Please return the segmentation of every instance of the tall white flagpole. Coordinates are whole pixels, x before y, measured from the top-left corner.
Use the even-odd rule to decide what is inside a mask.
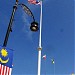
[[[42,48],[41,43],[41,36],[42,24],[42,0],[40,1],[41,5],[40,3],[41,7],[41,11],[40,16],[40,32],[39,37],[39,41],[38,54],[38,75],[42,74],[41,73],[41,52]]]
[[[55,75],[55,60],[54,62],[54,75]]]

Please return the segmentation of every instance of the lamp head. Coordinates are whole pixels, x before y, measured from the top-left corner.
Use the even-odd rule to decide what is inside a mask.
[[[35,31],[34,32],[38,31],[39,27],[38,29],[38,23],[34,21],[32,22],[30,27],[31,31]]]

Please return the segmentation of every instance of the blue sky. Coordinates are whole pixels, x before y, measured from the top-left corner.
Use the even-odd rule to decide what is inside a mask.
[[[75,62],[74,53],[74,47],[75,49],[74,42],[74,8],[74,1],[72,0],[43,0],[43,16],[42,39],[42,57],[45,53],[47,56],[46,60],[43,60],[42,58],[41,71],[41,75],[53,75],[54,73],[54,65],[55,67],[55,74],[58,75],[71,75],[69,74],[74,73],[74,66],[75,68],[74,60]],[[25,13],[24,12],[21,7],[18,7],[18,8],[15,15],[13,25],[13,30],[10,34],[7,46],[8,48],[12,48],[14,50],[13,63],[14,65],[12,75],[37,75],[37,71],[38,49],[37,51],[38,45],[39,35],[39,31],[37,32],[31,32],[29,28],[30,26],[31,21],[32,23],[32,18]],[[0,3],[0,45],[3,45],[3,43],[5,36],[8,25],[12,11],[12,8],[15,3],[15,0],[11,0],[11,3],[10,0],[2,0]],[[40,7],[41,6],[37,5],[28,4],[27,0],[21,0],[18,2],[26,4],[30,9],[32,11],[37,22],[40,23]],[[52,64],[51,61],[52,57],[55,61],[55,64]]]

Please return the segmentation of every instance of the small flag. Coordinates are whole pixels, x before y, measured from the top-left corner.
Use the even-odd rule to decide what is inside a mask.
[[[6,48],[0,46],[0,75],[11,75],[12,70],[12,66],[13,54],[13,50]]]
[[[56,63],[55,62],[54,59],[51,59],[52,64]]]
[[[33,0],[29,0],[27,1],[31,4],[40,5],[42,3],[39,1]]]
[[[45,61],[46,59],[46,55],[43,55],[42,57]]]

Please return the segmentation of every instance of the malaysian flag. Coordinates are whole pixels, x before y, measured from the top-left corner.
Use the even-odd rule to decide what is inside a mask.
[[[46,59],[46,55],[43,55],[42,57],[45,61]]]
[[[0,75],[11,75],[12,69],[12,65],[13,55],[13,51],[14,50],[3,47],[0,46]]]
[[[40,1],[33,0],[29,0],[27,1],[31,4],[40,5],[41,4]]]

